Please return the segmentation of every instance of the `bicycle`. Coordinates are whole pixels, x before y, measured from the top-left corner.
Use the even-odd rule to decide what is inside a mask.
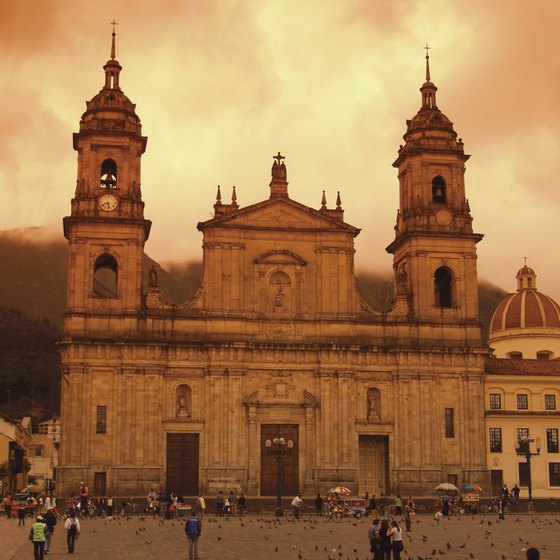
[[[122,502],[118,504],[116,508],[115,515],[122,517],[134,515],[136,507],[135,504],[132,500],[129,502]]]
[[[293,509],[291,510],[287,510],[284,512],[284,516],[288,522],[294,522],[297,520],[301,520],[305,522],[311,521],[311,513],[300,511],[298,515],[296,517],[296,515]]]
[[[496,504],[489,504],[491,505],[485,504],[483,504],[479,506],[481,513],[498,513],[499,511],[499,506]]]
[[[323,521],[326,523],[332,520],[336,523],[340,523],[342,519],[343,515],[342,511],[336,509],[332,509],[330,510],[325,512],[324,516],[323,517]]]

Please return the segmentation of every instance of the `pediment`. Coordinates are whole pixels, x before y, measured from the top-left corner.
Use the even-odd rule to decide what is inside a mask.
[[[199,227],[214,226],[243,227],[265,229],[298,229],[307,230],[314,229],[351,231],[355,236],[359,231],[358,229],[319,211],[288,199],[269,200],[243,208],[223,216],[219,216],[200,224]]]

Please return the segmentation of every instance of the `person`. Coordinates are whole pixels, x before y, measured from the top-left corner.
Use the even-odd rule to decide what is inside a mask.
[[[401,553],[404,548],[403,537],[402,531],[399,526],[396,520],[393,520],[387,534],[391,539],[391,546],[393,554],[393,560],[400,560]]]
[[[540,560],[540,554],[537,548],[530,548],[526,550],[526,556],[527,560]]]
[[[45,498],[44,504],[44,508],[45,512],[51,507],[51,500],[50,496],[47,495]]]
[[[411,531],[411,529],[412,515],[414,511],[413,507],[409,504],[407,503],[405,507],[404,508],[404,518],[406,529],[407,532]]]
[[[324,501],[319,492],[315,500],[316,513],[317,514],[315,515],[320,516],[322,512],[324,504]]]
[[[191,517],[186,521],[185,526],[185,533],[186,533],[189,545],[189,560],[199,560],[198,549],[198,540],[201,535],[201,520],[197,518],[196,511],[191,511]]]
[[[302,511],[304,507],[304,503],[302,499],[301,494],[299,494],[292,500],[291,505],[292,505],[295,518],[299,519],[299,515],[301,511]]]
[[[389,529],[390,531],[389,523],[387,519],[382,519],[379,529],[380,541],[381,554],[380,555],[380,560],[390,560],[391,556],[391,550],[392,548],[391,539],[389,535]]]
[[[236,514],[237,516],[237,498],[232,489],[229,494],[228,499],[230,507],[230,514],[235,516]]]
[[[75,542],[79,537],[80,531],[80,527],[79,520],[75,516],[75,511],[71,509],[65,522],[64,527],[67,531],[67,545],[69,554],[74,554]]]
[[[376,499],[376,495],[374,494],[371,499],[370,498],[368,509],[375,515],[379,514],[378,513],[378,500]]]
[[[238,499],[239,513],[240,516],[243,516],[245,512],[246,504],[246,499],[243,493],[241,493]]]
[[[110,495],[109,495],[106,501],[107,514],[108,516],[112,516],[113,514],[113,509],[114,505],[112,496]]]
[[[499,518],[503,520],[504,518],[505,520],[505,513],[507,506],[507,499],[508,501],[507,495],[503,494],[502,494],[500,499],[499,506]]]
[[[44,560],[44,551],[46,539],[46,525],[44,522],[44,518],[40,515],[36,517],[36,522],[32,526],[30,530],[29,539],[33,542],[34,552],[34,560]]]
[[[3,502],[4,510],[8,519],[11,517],[11,513],[13,502],[12,497],[10,493],[9,492],[3,500]]]
[[[396,513],[397,516],[400,516],[402,512],[402,505],[403,507],[402,499],[400,495],[397,495],[397,496],[394,501],[395,505]]]
[[[200,494],[199,495],[196,504],[196,509],[198,514],[198,518],[201,520],[203,519],[205,510],[206,509],[206,505],[204,497]]]
[[[516,483],[512,489],[512,493],[514,497],[514,502],[515,504],[519,504],[520,489]]]
[[[372,552],[372,560],[383,560],[383,552],[381,549],[381,539],[379,531],[379,519],[375,518],[372,523],[368,531],[368,536],[370,544],[370,552]]]
[[[18,517],[18,526],[22,526],[21,525],[25,526],[25,519],[27,511],[27,507],[22,505],[21,504],[17,511]]]
[[[222,491],[220,490],[216,498],[216,516],[218,516],[223,517],[224,513],[225,498]]]
[[[444,516],[448,516],[449,514],[450,498],[446,491],[442,497],[442,513]]]
[[[44,517],[44,521],[46,525],[46,529],[45,533],[46,537],[44,548],[44,553],[47,554],[51,552],[52,537],[53,537],[55,526],[57,523],[57,521],[52,505],[48,510]]]

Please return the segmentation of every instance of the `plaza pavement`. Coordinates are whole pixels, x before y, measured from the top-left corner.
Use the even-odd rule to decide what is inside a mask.
[[[320,518],[313,518],[312,522],[275,521],[271,515],[251,515],[241,518],[216,518],[211,515],[205,516],[199,550],[201,560],[268,559],[289,560],[362,560],[370,558],[367,531],[372,518],[360,520],[344,519],[340,524],[326,523]],[[411,533],[405,535],[405,550],[401,559],[448,560],[525,560],[525,552],[521,550],[533,545],[540,549],[542,560],[560,560],[560,515],[511,515],[499,523],[495,514],[443,518],[437,522],[430,514],[419,515],[413,525]],[[74,556],[67,555],[65,531],[59,521],[53,540],[52,553],[45,557],[49,560],[65,557],[86,560],[187,560],[187,543],[182,520],[164,522],[150,517],[135,516],[129,519],[110,519],[98,518],[82,521],[82,531]],[[17,520],[0,518],[0,560],[33,559],[33,548],[27,537],[31,520],[27,521],[25,527],[18,527]]]

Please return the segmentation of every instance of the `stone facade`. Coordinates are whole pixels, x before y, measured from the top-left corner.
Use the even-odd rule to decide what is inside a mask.
[[[235,190],[228,205],[218,191],[213,218],[197,225],[203,236],[203,275],[201,289],[191,301],[175,305],[162,298],[155,270],[150,271],[147,286],[143,286],[142,255],[151,225],[144,217],[140,186],[140,159],[147,145],[134,107],[119,87],[120,66],[115,59],[113,42],[112,57],[105,66],[106,81],[102,91],[88,103],[73,144],[78,153],[78,178],[71,215],[63,221],[69,245],[68,307],[60,350],[63,364],[59,490],[69,493],[87,479],[96,493],[142,495],[151,487],[166,487],[185,494],[234,489],[253,495],[275,495],[279,464],[284,492],[315,493],[341,483],[360,493],[378,494],[389,489],[418,495],[429,493],[440,481],[487,483],[484,418],[484,363],[487,352],[481,342],[477,297],[476,244],[483,236],[473,233],[463,179],[467,157],[450,121],[435,105],[435,87],[428,77],[422,88],[422,107],[410,122],[396,163],[401,188],[395,238],[387,250],[394,255],[395,306],[390,312],[377,312],[364,303],[355,289],[353,255],[358,229],[345,222],[340,197],[333,208],[310,209],[289,197],[286,166],[280,153],[274,159],[268,199],[245,208],[238,207]]]

